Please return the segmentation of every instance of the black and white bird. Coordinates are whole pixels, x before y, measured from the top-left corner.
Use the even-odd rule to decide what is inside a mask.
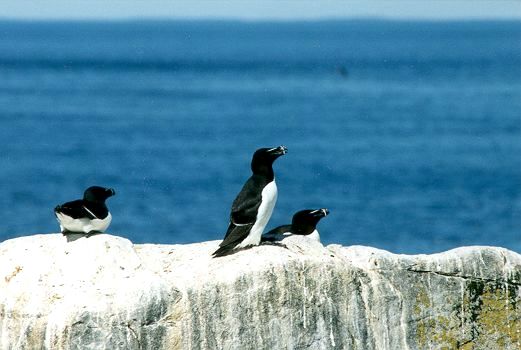
[[[316,226],[321,219],[329,214],[329,210],[325,208],[320,209],[310,209],[302,210],[294,214],[291,225],[282,225],[268,232],[262,236],[262,241],[279,241],[290,235],[304,235],[313,240],[320,242],[320,236]]]
[[[229,226],[224,238],[219,247],[213,254],[214,257],[218,257],[228,255],[239,249],[257,245],[260,243],[262,233],[272,214],[277,198],[277,188],[272,165],[277,158],[287,153],[287,148],[283,146],[272,148],[262,148],[257,150],[253,155],[251,164],[252,176],[247,180],[242,189],[233,202],[231,210]]]
[[[116,194],[113,189],[97,186],[93,186],[86,189],[84,193],[83,199],[80,199],[64,203],[55,207],[54,212],[59,223],[62,234],[73,233],[86,233],[88,234],[104,232],[111,223],[112,217],[105,203],[106,199]]]

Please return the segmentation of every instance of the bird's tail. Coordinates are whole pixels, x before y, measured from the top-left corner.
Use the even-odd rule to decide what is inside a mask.
[[[220,257],[232,254],[236,251],[236,246],[241,243],[244,238],[248,235],[250,230],[253,225],[237,226],[232,223],[230,223],[226,234],[224,240],[220,244],[219,248],[211,255],[214,257]]]
[[[214,258],[226,256],[232,254],[234,251],[235,246],[226,245],[226,246],[219,247],[216,251],[212,253],[212,257]]]

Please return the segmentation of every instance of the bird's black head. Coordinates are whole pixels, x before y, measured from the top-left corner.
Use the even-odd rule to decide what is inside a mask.
[[[84,198],[82,198],[86,201],[93,202],[103,202],[108,198],[115,195],[115,191],[114,190],[110,188],[106,188],[98,186],[93,186],[88,188],[87,188],[84,193]]]
[[[329,214],[329,210],[324,208],[320,209],[309,209],[300,211],[294,214],[292,221],[292,231],[294,234],[305,235],[311,234],[316,228],[316,226],[321,219]]]
[[[269,176],[273,177],[273,173],[272,166],[273,162],[279,157],[287,153],[287,147],[283,146],[272,148],[261,148],[255,151],[253,155],[251,164],[251,168],[254,174],[265,174]]]

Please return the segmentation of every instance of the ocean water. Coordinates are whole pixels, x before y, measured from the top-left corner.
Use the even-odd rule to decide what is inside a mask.
[[[81,197],[84,188],[96,184],[115,188],[117,195],[107,202],[114,218],[109,231],[138,243],[183,243],[221,239],[226,229],[231,203],[250,173],[251,153],[258,147],[286,145],[290,152],[274,164],[280,196],[268,228],[289,222],[293,213],[304,208],[328,207],[332,213],[318,225],[324,243],[364,244],[402,253],[436,252],[464,245],[498,245],[521,252],[521,22],[417,22],[349,21],[277,23],[203,22],[2,22],[0,31],[0,241],[18,236],[59,231],[52,210],[56,204]]]

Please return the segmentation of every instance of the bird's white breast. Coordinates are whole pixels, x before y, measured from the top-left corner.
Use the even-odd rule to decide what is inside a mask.
[[[278,192],[275,180],[273,180],[263,188],[261,195],[261,203],[257,213],[256,221],[251,230],[249,234],[237,247],[240,248],[260,244],[261,236],[268,222],[271,217],[273,210],[277,200]]]
[[[69,216],[62,213],[57,212],[56,215],[62,231],[66,230],[72,232],[81,232],[88,233],[94,231],[103,232],[107,229],[111,222],[112,218],[110,211],[105,219],[95,219],[83,218],[75,219]]]
[[[320,242],[320,237],[319,232],[315,229],[313,232],[306,236],[307,237],[310,239],[314,240],[318,242]]]

